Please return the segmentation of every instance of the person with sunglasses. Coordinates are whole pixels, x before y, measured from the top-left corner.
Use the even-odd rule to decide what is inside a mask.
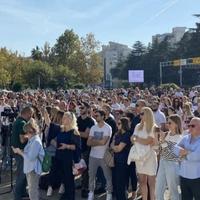
[[[135,128],[138,123],[140,123],[141,119],[140,120],[140,115],[142,108],[146,106],[147,105],[146,101],[142,100],[144,99],[141,99],[137,100],[137,101],[135,105],[136,111],[136,115],[133,119],[131,123],[131,132],[133,133]]]
[[[188,134],[189,134],[189,129],[188,125],[189,125],[191,121],[194,116],[193,115],[191,116],[187,116],[185,120],[184,119],[183,131],[182,135],[184,136]]]
[[[181,162],[180,163],[179,171],[180,179],[180,183],[182,196],[182,200],[199,200],[200,198],[200,145],[200,118],[194,117],[196,118],[193,118],[188,126],[190,134],[187,135],[183,137],[181,141],[175,146],[174,151],[175,154],[180,157]]]
[[[111,144],[111,148],[113,149],[114,153],[114,161],[115,165],[114,170],[113,177],[114,187],[115,185],[116,200],[126,200],[126,189],[128,174],[128,166],[127,161],[131,143],[130,144],[129,119],[126,117],[121,117],[117,124],[118,130],[116,134],[112,143]]]
[[[80,109],[80,115],[77,119],[77,123],[79,132],[81,137],[81,151],[82,157],[85,161],[88,166],[89,159],[89,157],[90,149],[88,145],[87,147],[87,141],[91,127],[95,124],[95,122],[89,115],[89,110],[91,109],[90,105],[86,102],[82,102],[81,106],[79,107]],[[88,196],[88,181],[89,183],[88,169],[87,169],[83,172],[82,176],[81,185],[81,197],[83,198],[87,198]]]
[[[160,132],[160,139],[161,149],[159,166],[157,175],[156,180],[156,199],[159,200],[164,200],[164,193],[166,189],[166,185],[168,187],[170,194],[170,199],[177,200],[181,199],[178,191],[179,179],[178,173],[177,175],[179,157],[174,154],[173,151],[174,147],[181,139],[182,129],[182,125],[180,116],[176,114],[173,115],[169,116],[168,121],[168,127],[169,131],[166,133]]]

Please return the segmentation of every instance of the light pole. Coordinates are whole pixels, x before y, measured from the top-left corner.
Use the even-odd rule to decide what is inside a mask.
[[[160,85],[162,85],[162,63],[160,61]]]
[[[41,82],[40,78],[40,74],[38,74],[38,88],[40,89]]]

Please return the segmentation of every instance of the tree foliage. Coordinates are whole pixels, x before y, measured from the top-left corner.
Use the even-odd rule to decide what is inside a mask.
[[[200,57],[200,23],[196,23],[196,28],[193,29],[186,32],[180,42],[172,46],[169,42],[171,38],[167,37],[161,42],[155,41],[147,46],[147,47],[139,41],[136,41],[133,45],[132,50],[129,56],[124,60],[120,59],[116,67],[111,70],[112,76],[121,80],[128,80],[128,70],[136,70],[140,69],[144,71],[145,84],[154,84],[158,85],[160,82],[160,62],[173,60],[187,58],[196,57]],[[179,85],[179,67],[167,67],[163,68],[163,83],[173,82]],[[184,69],[183,72],[183,76],[184,84],[187,85],[199,84],[199,76],[193,76],[194,73],[199,74],[200,70],[194,69]]]
[[[99,42],[95,40],[94,35],[90,33],[85,36],[81,38],[72,30],[67,29],[56,41],[55,45],[51,47],[49,43],[46,41],[43,47],[36,46],[31,52],[31,58],[25,58],[4,48],[0,48],[0,88],[4,87],[9,88],[15,88],[16,91],[23,87],[38,88],[36,87],[45,88],[51,88],[55,89],[60,88],[65,88],[72,87],[78,84],[82,84],[86,85],[90,84],[99,83],[102,81],[103,73],[103,69],[100,57],[98,53],[99,47]]]

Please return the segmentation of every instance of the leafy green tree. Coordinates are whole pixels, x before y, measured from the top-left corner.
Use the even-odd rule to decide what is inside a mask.
[[[135,56],[140,56],[144,55],[147,51],[147,49],[145,45],[140,41],[136,41],[133,46],[133,48],[131,54]]]
[[[83,57],[82,63],[83,69],[80,71],[79,76],[81,76],[84,84],[95,84],[102,82],[103,74],[103,68],[100,56],[98,52],[98,51],[100,48],[100,42],[96,40],[93,34],[91,32],[84,37],[81,38],[81,50]]]
[[[57,41],[52,50],[51,56],[53,61],[58,65],[64,65],[71,67],[71,63],[70,62],[73,57],[80,49],[80,43],[79,38],[77,34],[75,34],[73,30],[65,30],[65,31],[57,40]]]
[[[54,87],[57,88],[67,88],[74,84],[75,84],[76,77],[76,73],[72,70],[70,70],[67,66],[59,65],[59,66],[53,69],[53,76],[52,80],[54,84]]]
[[[49,58],[51,50],[50,44],[47,42],[45,42],[44,46],[42,48],[42,57],[43,61],[44,61],[48,62],[49,60]]]
[[[32,88],[38,88],[36,87],[43,88],[47,88],[48,86],[48,84],[52,77],[52,66],[51,68],[48,64],[41,61],[36,61],[29,63],[29,67],[28,65],[23,74],[24,85],[25,84],[26,84],[30,86]]]
[[[34,47],[31,52],[31,56],[33,60],[42,60],[42,53],[39,47],[37,45],[35,49]]]
[[[0,67],[0,87],[5,88],[7,88],[9,85],[11,80],[9,72],[4,68],[1,66]]]

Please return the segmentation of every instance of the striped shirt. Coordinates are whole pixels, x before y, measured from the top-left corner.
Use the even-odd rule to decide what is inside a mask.
[[[179,161],[179,157],[173,152],[174,150],[175,145],[180,141],[182,137],[178,134],[174,135],[170,135],[170,131],[165,138],[165,140],[161,145],[162,148],[161,153],[161,158],[166,159],[164,160],[175,161]]]

